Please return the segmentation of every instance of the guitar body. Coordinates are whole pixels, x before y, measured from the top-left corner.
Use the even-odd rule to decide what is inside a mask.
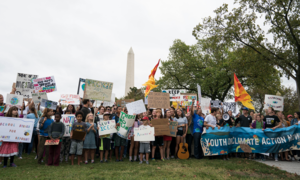
[[[179,146],[178,154],[177,155],[179,159],[188,159],[189,157],[188,144],[186,143],[180,143]]]

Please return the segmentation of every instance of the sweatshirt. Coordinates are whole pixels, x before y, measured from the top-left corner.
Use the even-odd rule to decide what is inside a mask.
[[[61,122],[54,122],[50,125],[48,133],[50,138],[51,136],[53,139],[62,138],[65,132],[65,125]]]

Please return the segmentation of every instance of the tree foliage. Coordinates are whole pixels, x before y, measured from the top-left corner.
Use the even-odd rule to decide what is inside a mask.
[[[137,100],[144,99],[144,91],[141,89],[136,88],[138,87],[132,87],[127,95],[124,99],[134,99],[135,101]]]

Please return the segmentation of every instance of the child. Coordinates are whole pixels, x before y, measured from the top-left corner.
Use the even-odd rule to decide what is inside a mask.
[[[49,148],[49,153],[48,166],[53,165],[58,166],[59,164],[59,160],[61,143],[61,139],[64,135],[65,131],[65,126],[61,121],[60,123],[61,115],[61,114],[57,112],[55,115],[55,122],[54,122],[50,125],[49,132],[50,133],[48,133],[51,140],[59,139],[60,141],[58,145],[51,145]]]
[[[103,154],[105,150],[105,158],[104,162],[108,162],[108,154],[110,149],[111,143],[110,145],[111,139],[110,141],[111,136],[110,134],[106,134],[106,135],[99,136],[101,144],[99,145],[101,145],[99,149],[100,151],[100,163],[103,163]],[[103,116],[104,120],[102,121],[108,121],[110,117],[111,114],[109,112],[105,112]],[[116,126],[115,127],[116,129]]]
[[[257,120],[252,123],[250,128],[253,129],[251,128],[256,129],[260,129],[264,130],[265,128],[265,122],[263,121],[262,120],[260,115],[256,115],[255,120]],[[265,155],[260,154],[261,161],[265,161],[264,156]]]
[[[95,123],[93,123],[94,119],[94,117],[92,113],[90,113],[86,116],[86,120],[85,120],[87,128],[87,133],[84,142],[84,146],[83,146],[85,154],[85,164],[88,164],[88,156],[91,156],[91,163],[94,163],[94,158],[96,146],[95,137],[97,127]]]
[[[138,164],[142,164],[143,162],[143,156],[145,152],[146,155],[146,164],[149,164],[149,153],[151,152],[150,145],[150,141],[141,141],[140,144],[139,153],[140,151],[140,163]],[[141,121],[142,121],[143,125],[139,126],[139,128],[140,130],[150,128],[150,126],[148,124],[149,118],[147,117],[143,117]]]
[[[3,157],[4,157],[4,164],[3,168],[6,168],[7,166],[8,159],[10,156],[10,166],[13,167],[17,167],[15,163],[14,165],[14,156],[17,155],[18,155],[18,143],[16,142],[2,142],[2,144],[0,147],[0,156]],[[14,106],[7,111],[6,117],[13,117],[17,118],[19,117],[18,112],[18,108]],[[23,106],[21,109],[21,113],[20,118],[24,117],[23,116]],[[0,116],[4,116],[4,114],[2,113],[0,113]],[[4,108],[5,110],[6,106],[6,104]]]
[[[83,121],[82,123],[83,116],[83,112],[81,111],[77,111],[75,115],[77,122],[75,122],[72,126],[72,130],[70,135],[71,143],[70,153],[71,155],[71,161],[72,165],[74,165],[74,161],[75,153],[75,151],[78,157],[78,165],[80,165],[82,153],[83,147],[83,142],[85,139],[86,134],[82,140],[78,140],[72,139],[72,138],[74,131],[86,132],[87,128],[86,124]]]
[[[70,147],[71,141],[70,137],[63,137],[62,140],[60,154],[60,162],[62,162],[64,157],[65,157],[65,162],[67,162],[69,158]],[[65,112],[65,114],[71,114],[72,111],[67,109]],[[71,107],[73,106],[68,106],[68,108]]]

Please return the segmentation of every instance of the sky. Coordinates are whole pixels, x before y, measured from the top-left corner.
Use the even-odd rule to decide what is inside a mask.
[[[207,16],[214,16],[213,10],[221,6],[224,1],[220,0],[209,1],[197,0],[182,1],[174,0],[162,0],[140,1],[136,0],[102,1],[54,0],[42,1],[21,0],[17,1],[0,1],[0,70],[2,78],[0,86],[0,94],[4,95],[11,91],[12,83],[16,81],[17,73],[35,74],[41,77],[54,76],[57,84],[57,92],[48,93],[48,99],[58,101],[61,94],[76,94],[79,78],[86,78],[114,83],[113,92],[119,98],[125,95],[125,85],[127,54],[131,46],[135,55],[135,86],[139,88],[146,82],[149,74],[159,59],[167,60],[170,47],[175,39],[180,39],[187,44],[196,44],[196,40],[192,35],[193,28]],[[295,82],[282,77],[282,84],[295,87]],[[230,10],[233,6],[233,0],[226,0]],[[159,69],[154,77],[158,79],[161,75]]]

